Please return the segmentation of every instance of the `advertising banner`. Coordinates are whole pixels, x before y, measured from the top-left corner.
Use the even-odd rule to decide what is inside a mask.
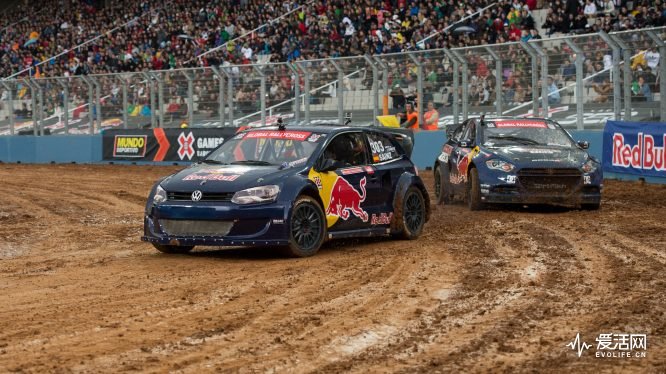
[[[632,122],[608,121],[604,129],[603,152],[603,167],[605,172],[633,174],[648,177],[661,177],[666,178],[666,154],[665,150],[666,140],[666,123]]]
[[[170,129],[157,128],[153,129],[122,130],[118,129],[103,131],[103,160],[146,161],[192,161],[197,157],[202,158],[228,138],[232,136],[237,132],[238,128],[194,129]]]

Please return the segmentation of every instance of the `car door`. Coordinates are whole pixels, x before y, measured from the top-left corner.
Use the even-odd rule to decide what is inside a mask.
[[[473,120],[468,120],[463,126],[457,139],[454,139],[453,150],[450,159],[451,166],[450,173],[450,182],[452,185],[455,193],[460,194],[466,190],[467,177],[467,173],[470,161],[469,156],[472,150],[476,135],[476,122]]]
[[[393,201],[396,186],[398,180],[403,173],[409,169],[413,169],[412,164],[406,160],[396,143],[389,135],[380,132],[372,131],[366,133],[368,141],[370,153],[371,165],[368,171],[370,173],[369,180],[369,209],[371,209],[371,217],[370,222],[372,226],[378,226],[389,225],[394,212]]]
[[[331,139],[325,147],[317,164],[322,165],[325,159],[332,159],[340,163],[340,167],[332,171],[323,172],[311,171],[309,177],[317,185],[323,203],[329,231],[345,231],[371,227],[369,210],[370,193],[377,188],[376,180],[373,176],[372,169],[368,162],[369,154],[365,137],[361,131],[352,131],[338,134]]]

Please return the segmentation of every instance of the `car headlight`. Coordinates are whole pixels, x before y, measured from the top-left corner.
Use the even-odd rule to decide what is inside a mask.
[[[511,163],[496,159],[485,161],[488,168],[496,170],[500,170],[506,172],[510,172],[515,169],[515,166]]]
[[[263,203],[275,201],[280,191],[279,186],[275,185],[270,185],[266,186],[256,187],[239,191],[235,193],[231,200],[234,204],[244,204]]]
[[[585,173],[592,173],[597,169],[598,165],[598,163],[591,159],[589,159],[583,164],[582,169]]]
[[[155,203],[159,203],[163,202],[167,200],[167,194],[165,190],[159,185],[158,185],[155,193],[153,197],[153,202]]]

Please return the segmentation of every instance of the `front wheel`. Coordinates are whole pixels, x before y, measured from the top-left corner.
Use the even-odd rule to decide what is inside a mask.
[[[164,253],[173,254],[182,254],[186,253],[190,251],[195,247],[193,246],[182,246],[166,245],[162,245],[153,243],[153,246],[159,251]]]
[[[287,254],[293,257],[306,257],[314,255],[319,249],[323,243],[326,237],[326,219],[322,208],[316,200],[308,196],[301,196],[296,201],[292,210],[291,217],[289,224],[290,236],[289,244],[286,249]]]
[[[412,186],[407,191],[402,202],[402,216],[399,223],[401,226],[399,237],[403,239],[412,240],[417,238],[421,235],[426,219],[426,211],[425,200],[421,191],[418,187]]]
[[[480,183],[478,174],[478,170],[475,168],[471,168],[469,172],[469,176],[467,186],[467,200],[469,209],[473,211],[476,210],[480,210],[484,208],[484,205],[481,199],[480,187]]]

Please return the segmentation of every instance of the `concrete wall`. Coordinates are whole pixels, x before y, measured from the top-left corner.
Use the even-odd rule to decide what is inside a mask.
[[[19,163],[70,163],[74,162],[79,163],[94,163],[102,161],[102,137],[99,135],[79,135],[59,136],[55,135],[53,136],[6,136],[0,137],[0,161],[4,162]]]

